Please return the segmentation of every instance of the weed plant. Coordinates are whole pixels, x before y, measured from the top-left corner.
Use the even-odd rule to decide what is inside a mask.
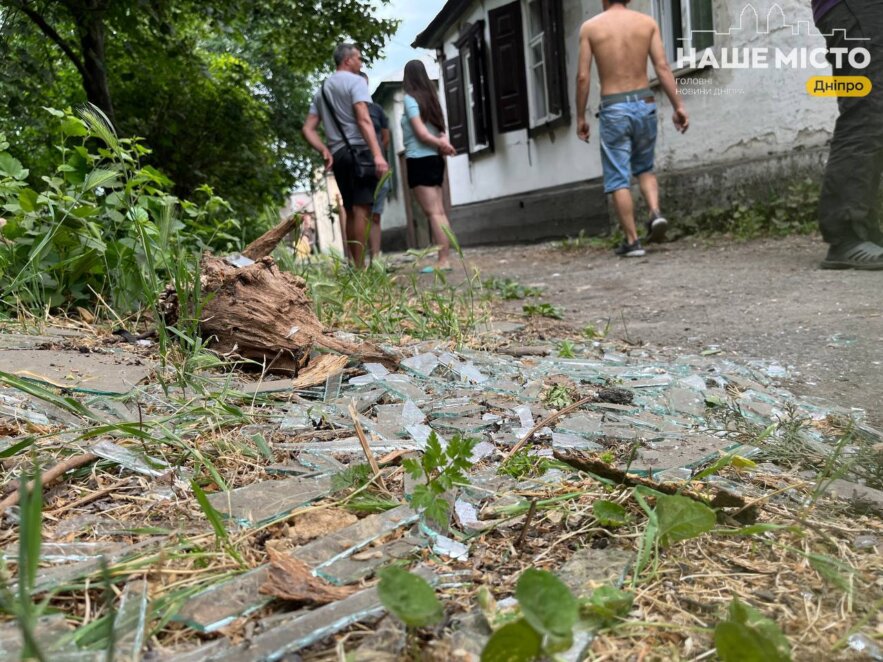
[[[468,339],[477,325],[486,314],[483,304],[477,300],[474,291],[481,286],[477,274],[467,274],[463,281],[454,282],[442,272],[436,272],[431,283],[422,282],[415,273],[392,274],[378,264],[362,270],[354,269],[336,256],[320,256],[307,263],[291,263],[284,257],[280,263],[283,267],[288,267],[306,280],[320,320],[326,325],[372,335],[396,338],[406,335],[418,339],[449,339],[459,346]]]
[[[69,111],[48,110],[57,118],[60,130],[57,173],[38,182],[29,182],[29,170],[9,152],[10,144],[0,134],[0,206],[7,221],[0,232],[0,308],[11,312],[20,307],[43,317],[50,309],[90,306],[101,298],[119,315],[137,310],[155,300],[168,278],[179,280],[185,267],[191,280],[198,254],[208,245],[222,250],[236,246],[237,222],[229,217],[229,207],[206,187],[200,190],[203,203],[180,200],[169,193],[173,183],[155,169],[140,162],[150,151],[136,139],[120,139],[102,113],[92,106],[75,115]]]

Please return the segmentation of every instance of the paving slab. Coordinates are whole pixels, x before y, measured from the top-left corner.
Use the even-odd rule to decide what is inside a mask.
[[[154,368],[152,363],[133,354],[123,353],[104,354],[28,349],[0,349],[0,371],[62,387],[90,392],[113,394],[125,394],[144,381]]]

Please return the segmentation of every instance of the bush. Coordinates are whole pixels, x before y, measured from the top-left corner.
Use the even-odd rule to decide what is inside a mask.
[[[202,250],[208,247],[224,251],[238,249],[239,223],[231,217],[230,207],[207,187],[199,189],[200,202],[181,200],[169,193],[173,183],[160,172],[139,162],[149,151],[138,139],[120,139],[100,112],[89,108],[78,115],[50,109],[60,126],[62,138],[58,147],[59,164],[52,176],[43,176],[37,185],[28,185],[29,171],[11,154],[5,136],[0,133],[0,208],[7,221],[0,231],[0,307],[11,309],[21,306],[34,311],[91,304],[100,296],[121,314],[152,303],[171,273],[185,266],[193,270]]]

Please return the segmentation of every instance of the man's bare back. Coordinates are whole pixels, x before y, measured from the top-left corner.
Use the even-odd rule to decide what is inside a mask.
[[[592,61],[597,60],[602,96],[646,89],[649,85],[647,73],[647,57],[651,60],[660,85],[674,108],[673,121],[678,131],[686,131],[689,121],[681,99],[678,94],[673,75],[669,66],[658,25],[652,17],[629,9],[621,2],[614,3],[603,0],[605,11],[584,23],[581,27],[579,36],[580,44],[576,94],[577,116],[577,135],[584,140],[589,140],[589,125],[585,117],[588,99]]]
[[[647,72],[647,59],[651,52],[651,44],[654,36],[658,36],[658,29],[654,20],[649,16],[623,7],[620,11],[606,11],[587,21],[582,26],[580,38],[589,40],[592,52],[597,62],[602,95],[626,92],[647,88],[649,84]]]

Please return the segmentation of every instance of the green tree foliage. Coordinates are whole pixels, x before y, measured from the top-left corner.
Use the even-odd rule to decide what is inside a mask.
[[[286,189],[309,172],[313,157],[299,133],[317,79],[331,70],[333,45],[346,38],[360,44],[367,60],[377,56],[397,22],[376,18],[376,4],[370,0],[317,0],[313,2],[282,0],[228,0],[222,3],[181,0],[0,0],[0,92],[7,102],[0,110],[0,125],[11,142],[30,155],[31,183],[53,171],[52,150],[58,136],[40,107],[75,106],[89,100],[110,116],[122,136],[141,137],[153,152],[144,160],[175,182],[174,194],[190,198],[200,185],[208,185],[228,200],[241,217],[268,203],[277,203]],[[243,240],[249,240],[262,229],[243,224]]]

